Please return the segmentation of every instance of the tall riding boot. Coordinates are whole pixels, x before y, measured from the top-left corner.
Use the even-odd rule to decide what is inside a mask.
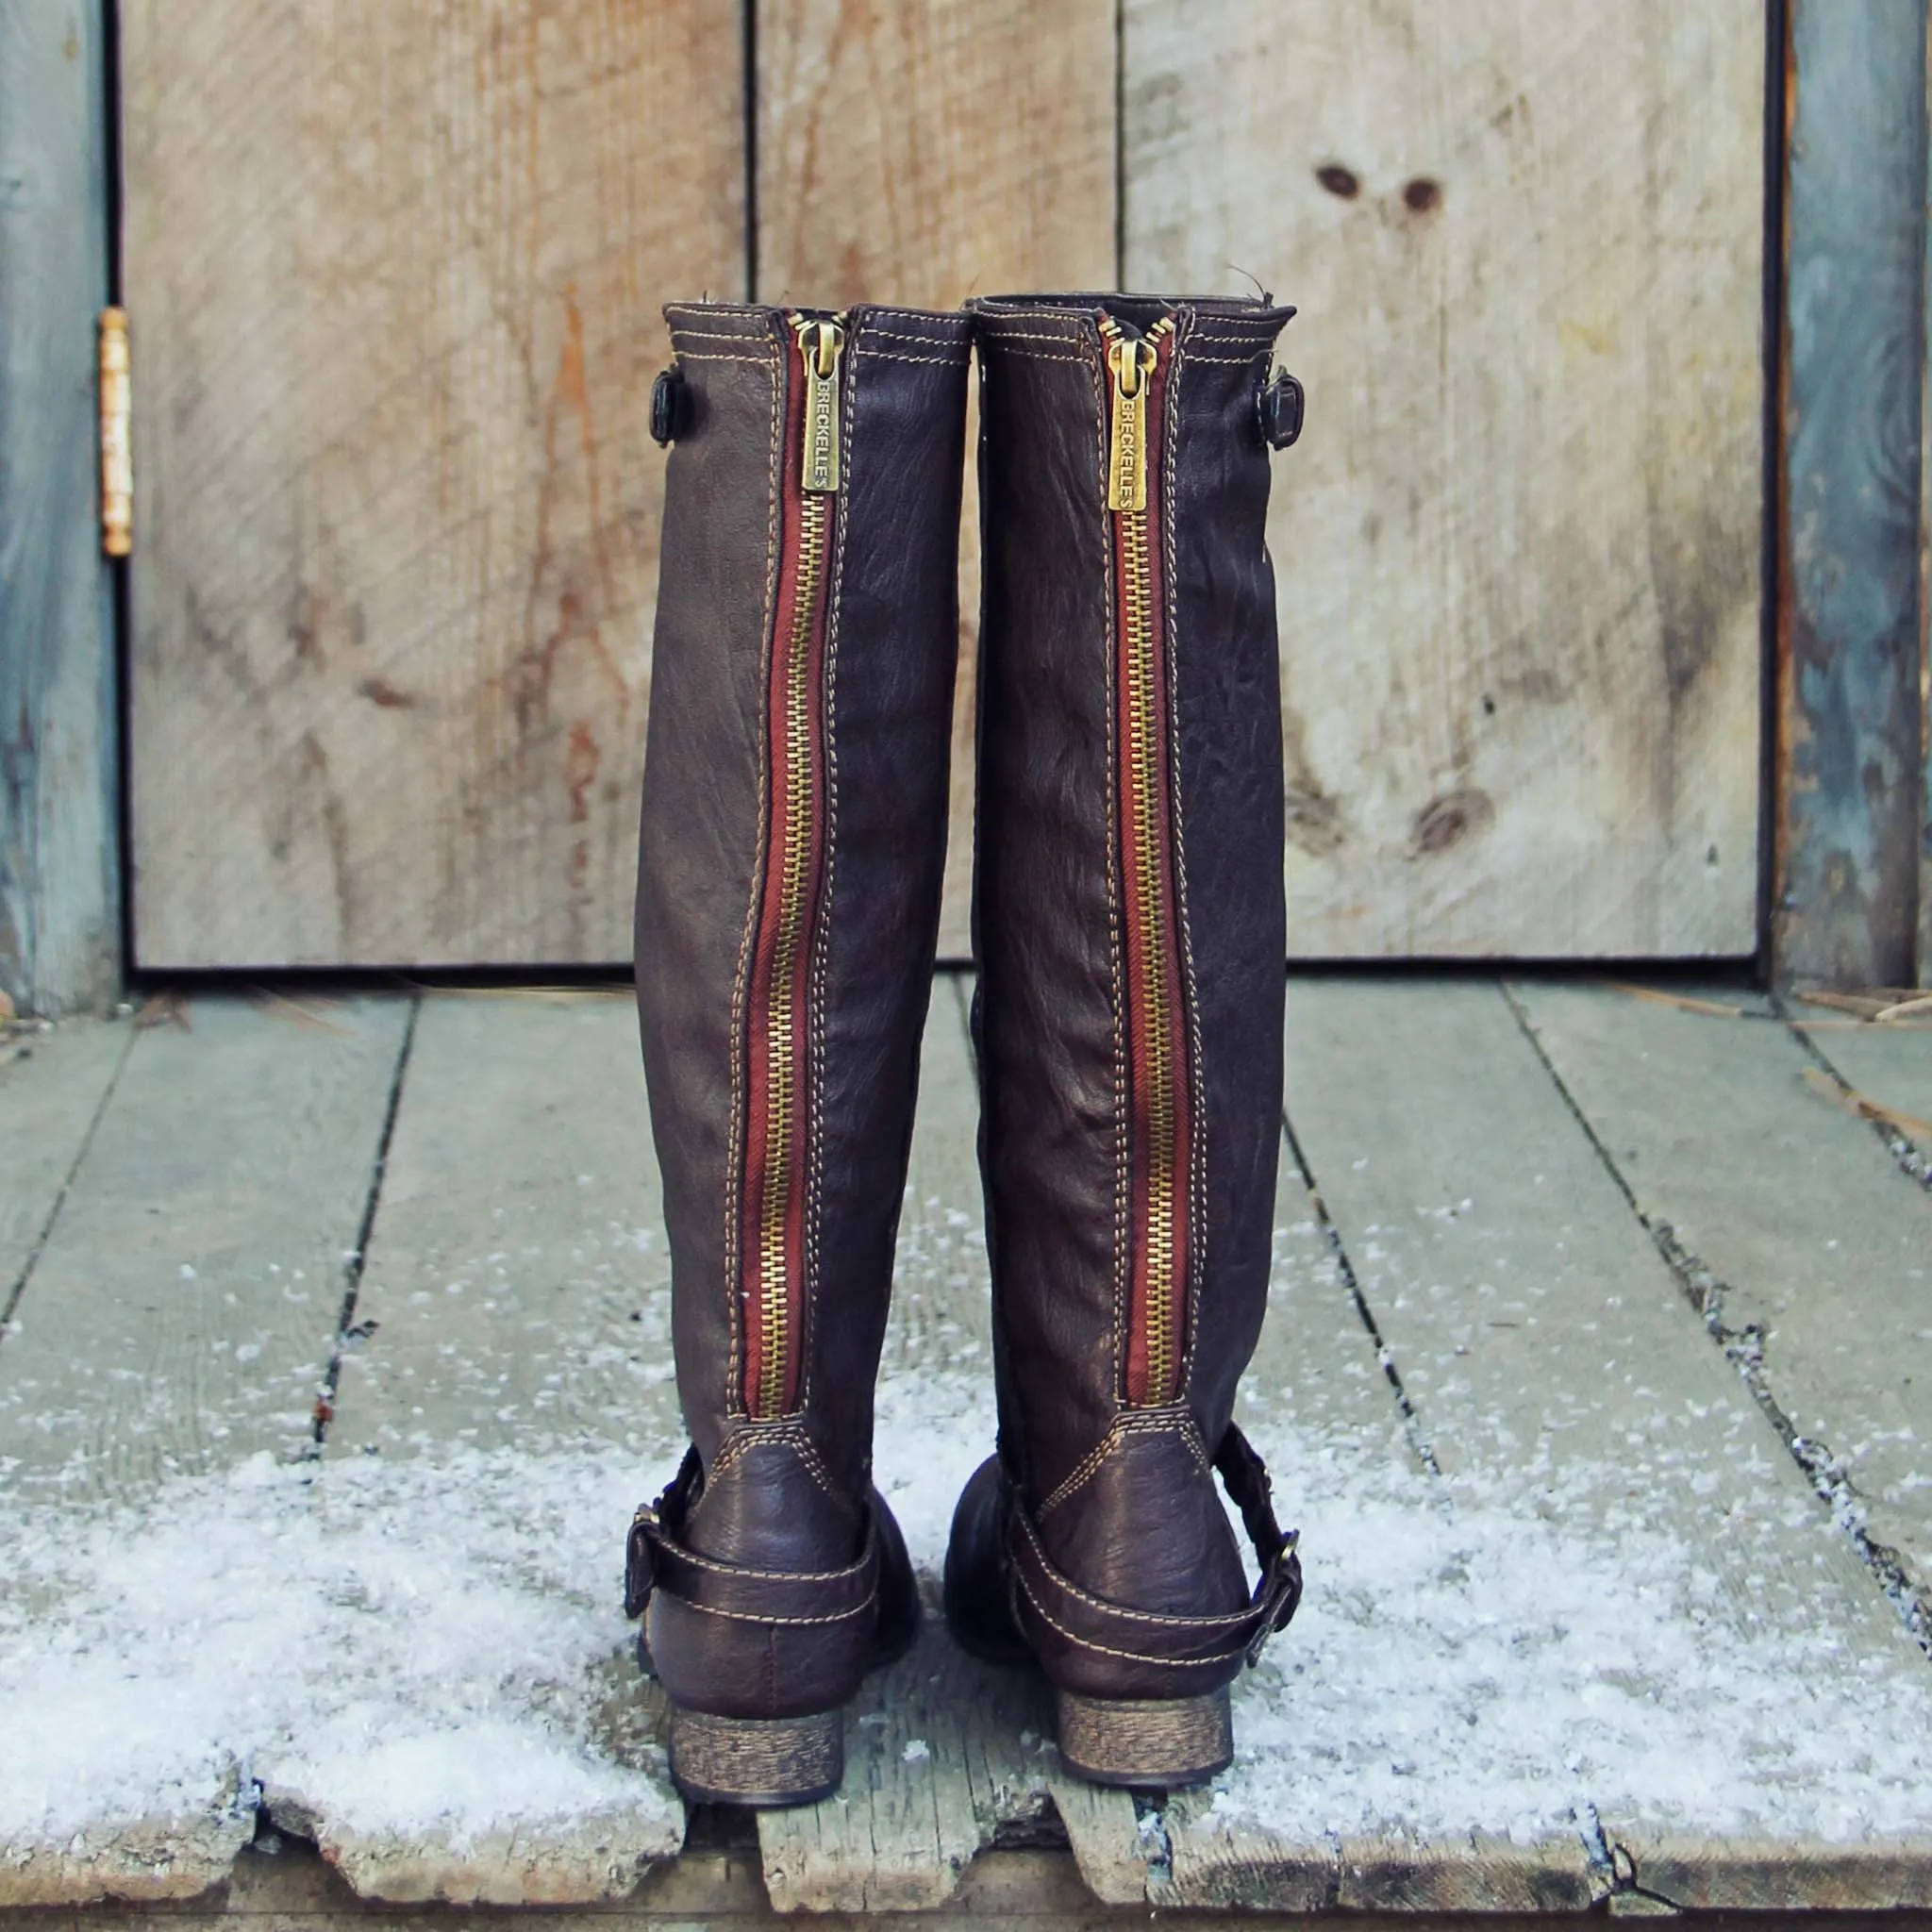
[[[887,1310],[937,930],[946,825],[950,718],[958,646],[956,566],[970,324],[966,316],[858,307],[841,316],[753,307],[672,306],[675,362],[653,396],[654,433],[675,443],[669,464],[641,836],[636,955],[644,1061],[671,1249],[676,1382],[692,1445],[674,1483],[631,1530],[626,1596],[672,1708],[671,1768],[689,1796],[757,1804],[807,1802],[835,1789],[844,1764],[841,1710],[870,1666],[911,1641],[920,1607],[900,1533],[872,1484],[873,1394]]]
[[[948,1618],[962,1643],[984,1656],[1036,1656],[1056,1688],[1060,1752],[1070,1768],[1105,1783],[1171,1787],[1208,1777],[1232,1756],[1227,1684],[1293,1611],[1301,1581],[1292,1541],[1274,1526],[1263,1467],[1231,1422],[1237,1379],[1253,1353],[1267,1294],[1281,1100],[1285,936],[1282,759],[1274,577],[1263,540],[1270,455],[1299,429],[1300,387],[1267,365],[1287,309],[1257,303],[1047,295],[974,304],[980,362],[984,595],[980,675],[975,1032],[982,1090],[981,1158],[995,1306],[1000,1451],[968,1484],[955,1520],[946,1576]],[[1252,1592],[1212,1474],[1242,1511],[1262,1569]]]

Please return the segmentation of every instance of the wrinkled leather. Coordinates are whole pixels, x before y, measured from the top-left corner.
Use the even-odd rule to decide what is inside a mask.
[[[676,304],[666,309],[682,378],[677,438],[669,460],[640,842],[636,958],[643,1057],[672,1258],[674,1345],[679,1395],[697,1458],[668,1565],[659,1567],[646,1619],[647,1650],[674,1702],[716,1715],[774,1717],[827,1709],[847,1698],[881,1644],[900,1641],[918,1603],[902,1541],[871,1485],[872,1393],[885,1322],[937,929],[947,817],[951,704],[958,649],[956,562],[970,322],[964,316],[859,306],[845,316],[844,477],[831,555],[826,670],[828,859],[814,960],[816,1187],[808,1220],[813,1265],[803,1325],[803,1398],[797,1413],[776,1422],[747,1419],[734,1378],[735,1289],[726,1276],[729,1177],[741,1153],[733,1104],[736,989],[760,856],[766,683],[790,327],[782,309]],[[856,1564],[876,1571],[863,1604],[850,1601]],[[693,1588],[696,1577],[725,1578],[722,1599]]]
[[[974,1014],[1001,1421],[999,1474],[980,1474],[962,1499],[948,1561],[948,1612],[964,1641],[989,1652],[1023,1640],[1062,1688],[1102,1697],[1190,1696],[1236,1674],[1257,1611],[1211,1473],[1265,1307],[1281,1102],[1283,789],[1274,579],[1264,538],[1270,463],[1257,406],[1285,309],[1262,304],[1074,294],[989,299],[973,305],[982,375],[980,462],[984,561],[974,918],[979,974]],[[1110,819],[1109,533],[1105,500],[1108,386],[1096,323],[1101,309],[1143,329],[1171,313],[1177,327],[1169,402],[1170,606],[1177,801],[1206,1172],[1183,1399],[1173,1410],[1124,1410],[1124,1316],[1115,1292],[1119,1133],[1115,969],[1121,916]]]

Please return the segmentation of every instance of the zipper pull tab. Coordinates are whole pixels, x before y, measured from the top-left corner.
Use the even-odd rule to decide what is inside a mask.
[[[1108,508],[1112,511],[1141,512],[1146,508],[1146,399],[1148,381],[1157,363],[1156,346],[1142,337],[1127,335],[1117,323],[1105,325],[1108,364],[1113,379]]]
[[[806,381],[801,487],[806,492],[835,493],[841,486],[839,366],[844,344],[844,330],[839,322],[794,318]]]

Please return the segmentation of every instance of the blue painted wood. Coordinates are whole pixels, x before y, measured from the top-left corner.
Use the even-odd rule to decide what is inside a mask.
[[[1778,976],[1851,985],[1903,985],[1914,973],[1924,764],[1920,747],[1919,512],[1925,196],[1925,20],[1923,0],[1789,0],[1781,408],[1778,784],[1773,952]]]
[[[0,0],[0,984],[23,1010],[56,1013],[99,1004],[119,987],[120,930],[115,668],[109,574],[98,548],[94,321],[108,293],[105,0]]]
[[[1928,134],[1928,171],[1922,232],[1924,241],[1923,297],[1925,335],[1923,342],[1922,372],[1920,642],[1921,648],[1921,745],[1923,775],[1920,820],[1920,854],[1916,984],[1932,988],[1932,487],[1926,487],[1932,478],[1932,134]],[[1928,45],[1924,71],[1928,123],[1932,129],[1932,45]]]

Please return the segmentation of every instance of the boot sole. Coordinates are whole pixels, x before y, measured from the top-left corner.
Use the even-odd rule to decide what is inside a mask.
[[[1058,1737],[1061,1758],[1068,1768],[1090,1781],[1106,1786],[1173,1789],[1204,1783],[1233,1762],[1233,1741],[1229,1692],[1224,1689],[1204,1696],[1174,1700],[1104,1700],[1060,1690],[1056,1693]]]
[[[812,1803],[832,1795],[842,1778],[844,1760],[842,1710],[775,1720],[735,1719],[672,1707],[669,1743],[672,1775],[682,1795],[695,1802],[734,1804],[757,1807],[776,1807]]]

